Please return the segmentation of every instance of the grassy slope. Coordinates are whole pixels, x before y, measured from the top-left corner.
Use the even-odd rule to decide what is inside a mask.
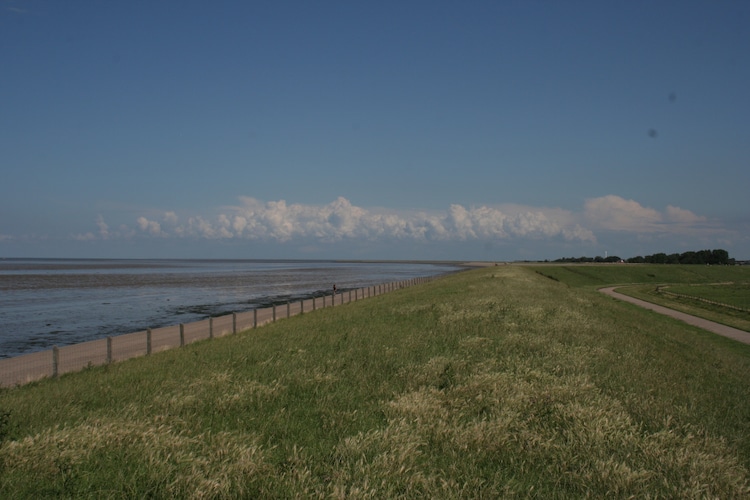
[[[739,284],[737,283],[723,283],[721,284],[695,285],[676,285],[668,287],[669,292],[687,295],[693,297],[713,301],[748,310],[750,310],[750,283]]]
[[[537,272],[577,287],[601,287],[606,285],[629,284],[651,284],[656,285],[668,283],[689,283],[750,282],[750,267],[736,266],[665,265],[641,264],[579,265],[546,265],[532,266]]]
[[[602,296],[594,291],[592,280],[571,272],[567,284],[542,277],[531,267],[504,266],[461,273],[426,285],[291,319],[250,332],[2,392],[0,408],[11,412],[0,454],[0,496],[17,498],[66,495],[78,497],[237,497],[344,496],[361,497],[472,497],[521,496],[556,497],[653,495],[741,497],[750,493],[750,348]]]
[[[681,293],[696,293],[703,298],[750,309],[747,292],[750,281],[750,267],[725,266],[663,265],[594,265],[540,266],[536,267],[537,272],[550,278],[568,283],[573,286],[594,288],[612,284],[640,283],[618,288],[619,292],[750,332],[750,312],[738,311],[685,298],[679,298],[658,292],[658,286],[668,284],[690,284],[703,286],[668,286],[665,290]],[[730,286],[708,286],[715,283],[734,283]]]
[[[618,288],[620,292],[690,314],[701,317],[739,329],[750,332],[750,311],[737,310],[684,297],[679,297],[659,292],[655,286],[636,285]],[[662,290],[678,293],[684,293],[691,296],[733,305],[746,309],[750,308],[750,303],[746,297],[748,284],[744,284],[744,289],[737,289],[740,285],[728,285],[668,286]]]

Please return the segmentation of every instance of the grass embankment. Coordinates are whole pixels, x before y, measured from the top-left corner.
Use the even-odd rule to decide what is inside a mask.
[[[539,272],[549,277],[567,282],[575,286],[599,287],[606,285],[638,283],[618,288],[618,292],[625,294],[743,330],[750,332],[750,267],[728,266],[664,265],[613,265],[588,266],[582,265],[545,267],[536,268]],[[718,302],[732,307],[715,304],[706,301]],[[672,294],[686,295],[690,297],[680,297]],[[746,309],[739,311],[733,308]]]
[[[572,286],[537,275],[532,267],[506,266],[459,273],[431,283],[363,301],[288,319],[261,329],[0,392],[0,409],[11,412],[0,450],[0,497],[13,498],[54,496],[87,497],[418,497],[433,498],[527,496],[550,498],[594,496],[744,497],[750,492],[750,348],[603,296],[588,286]]]
[[[716,283],[718,284],[696,285],[676,285],[668,287],[668,292],[687,296],[699,300],[703,299],[725,304],[731,307],[740,308],[750,311],[750,283]]]

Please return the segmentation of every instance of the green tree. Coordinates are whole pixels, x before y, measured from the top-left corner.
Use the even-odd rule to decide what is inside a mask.
[[[665,253],[661,252],[662,253],[657,253],[647,257],[646,258],[649,263],[663,264],[667,262],[667,256]]]
[[[729,255],[727,251],[723,249],[716,249],[711,251],[711,257],[709,263],[716,265],[725,265],[729,264],[730,258],[729,260]]]
[[[697,253],[693,251],[689,251],[681,254],[679,260],[680,264],[699,264],[699,257]]]
[[[711,264],[712,254],[711,250],[701,250],[697,252],[697,253],[699,260],[698,264]]]

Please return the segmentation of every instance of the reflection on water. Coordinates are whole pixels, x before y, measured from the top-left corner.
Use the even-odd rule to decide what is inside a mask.
[[[111,336],[164,326],[190,322],[233,312],[240,312],[330,292],[334,282],[341,291],[377,284],[445,273],[457,270],[456,266],[419,263],[358,263],[315,261],[199,260],[120,260],[0,259],[0,358]]]

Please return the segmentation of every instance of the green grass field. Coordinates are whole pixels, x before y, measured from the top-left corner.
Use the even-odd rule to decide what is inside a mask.
[[[631,284],[656,285],[668,283],[675,284],[704,284],[734,282],[739,283],[750,283],[750,267],[744,266],[661,265],[657,264],[627,264],[577,265],[545,265],[531,266],[535,270],[544,275],[576,287],[602,287],[606,285]]]
[[[537,266],[537,272],[550,278],[563,281],[573,286],[597,288],[606,285],[635,283],[639,284],[620,287],[619,292],[743,330],[750,332],[750,283],[750,268],[734,266],[651,265],[646,264],[626,265],[615,264],[594,266],[579,265],[567,266]],[[696,300],[698,298],[727,304],[747,310],[739,311],[718,305]],[[671,296],[663,291],[689,295],[693,299]]]
[[[674,285],[667,288],[669,292],[685,295],[698,299],[703,299],[713,301],[743,309],[750,310],[750,283],[732,283],[728,283],[701,285]]]
[[[0,440],[0,498],[240,498],[486,498],[509,497],[562,498],[599,497],[748,498],[750,487],[750,347],[598,294],[597,285],[636,282],[706,283],[746,279],[702,275],[666,267],[612,266],[506,266],[469,271],[367,300],[299,316],[248,332],[0,392]]]

